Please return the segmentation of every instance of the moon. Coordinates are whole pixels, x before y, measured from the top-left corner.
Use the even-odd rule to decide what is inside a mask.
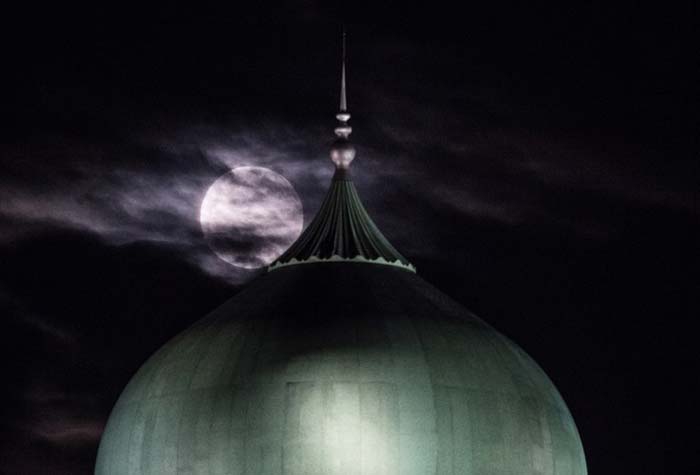
[[[268,265],[283,253],[296,239],[302,231],[303,221],[303,208],[298,195],[289,181],[279,174],[266,168],[254,166],[244,166],[235,168],[218,178],[207,190],[200,209],[200,223],[207,242],[217,256],[228,263],[240,268],[253,269]]]

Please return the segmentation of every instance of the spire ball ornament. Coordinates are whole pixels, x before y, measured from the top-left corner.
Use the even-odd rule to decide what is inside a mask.
[[[354,160],[356,153],[354,146],[345,138],[338,138],[333,144],[331,151],[331,158],[337,169],[342,170],[348,170],[350,163]]]

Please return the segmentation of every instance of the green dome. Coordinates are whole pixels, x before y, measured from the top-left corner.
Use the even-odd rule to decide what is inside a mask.
[[[416,275],[414,266],[389,243],[366,212],[350,178],[349,166],[356,154],[348,141],[350,132],[343,63],[339,123],[334,132],[343,142],[330,150],[336,170],[330,189],[316,217],[291,247],[243,291],[163,347],[138,371],[117,402],[102,438],[96,468],[97,475],[193,474],[406,475],[451,474],[474,475],[586,475],[585,459],[577,430],[566,405],[543,371],[516,345]]]
[[[164,346],[136,374],[119,399],[111,415],[99,449],[96,471],[97,475],[128,474],[462,474],[575,475],[586,474],[584,454],[574,421],[558,392],[542,370],[519,347],[413,273],[399,267],[362,262],[320,263],[282,267],[259,277],[243,291]]]

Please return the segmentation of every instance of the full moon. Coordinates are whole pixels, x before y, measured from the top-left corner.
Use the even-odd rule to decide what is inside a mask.
[[[250,269],[261,267],[269,264],[286,250],[300,234],[303,226],[303,211],[300,199],[290,182],[282,176],[266,168],[253,166],[245,166],[236,168],[218,178],[208,189],[201,206],[200,221],[206,239],[209,245],[219,258],[235,266]]]

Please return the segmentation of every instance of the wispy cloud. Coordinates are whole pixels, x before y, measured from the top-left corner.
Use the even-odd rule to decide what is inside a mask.
[[[202,269],[234,281],[246,278],[248,273],[229,266],[212,265],[210,257],[203,252],[205,240],[200,225],[200,207],[208,188],[218,177],[232,168],[245,165],[269,167],[290,180],[301,194],[310,190],[310,194],[319,193],[320,183],[329,179],[331,167],[313,166],[318,159],[308,158],[314,151],[302,146],[306,142],[297,135],[276,133],[269,135],[249,131],[225,132],[212,128],[200,133],[186,132],[176,135],[177,141],[161,139],[155,143],[141,143],[137,153],[141,155],[151,155],[153,159],[137,163],[127,160],[120,164],[118,157],[119,151],[106,145],[95,156],[110,156],[108,163],[103,164],[80,147],[79,157],[62,164],[61,175],[52,178],[50,183],[42,183],[41,177],[29,176],[5,183],[0,190],[0,215],[20,222],[43,226],[62,227],[90,231],[116,246],[139,241],[155,242],[182,249],[186,258],[200,265]],[[257,244],[253,238],[261,238],[241,228],[239,232],[242,246]],[[71,158],[72,147],[67,147],[63,154]],[[13,233],[5,233],[4,240],[15,239]],[[257,208],[251,203],[250,213],[255,214]]]
[[[678,186],[678,177],[659,177],[657,167],[638,167],[655,160],[636,160],[630,154],[644,152],[633,147],[611,146],[609,151],[586,145],[585,137],[570,138],[553,131],[514,125],[513,112],[495,100],[497,90],[473,87],[468,94],[459,88],[440,87],[440,94],[428,101],[410,93],[421,88],[407,77],[391,89],[383,83],[361,89],[367,92],[364,128],[356,134],[359,153],[353,169],[354,178],[373,214],[405,248],[413,247],[406,235],[417,236],[422,245],[430,242],[431,216],[397,217],[391,199],[401,199],[402,207],[419,209],[427,202],[464,218],[486,220],[507,227],[529,222],[552,222],[588,237],[603,237],[617,225],[605,213],[605,208],[572,216],[559,208],[562,195],[576,201],[577,210],[587,209],[586,200],[617,202],[624,206],[657,206],[689,211],[694,190]],[[212,124],[184,127],[164,127],[155,134],[132,136],[124,143],[89,144],[79,139],[9,150],[13,166],[0,188],[0,217],[18,223],[0,236],[5,242],[36,226],[61,227],[90,231],[115,246],[144,240],[176,248],[184,258],[213,274],[238,283],[248,278],[251,273],[220,262],[207,246],[199,221],[200,207],[207,189],[221,175],[238,166],[265,166],[287,178],[300,194],[307,224],[321,201],[333,171],[326,151],[333,124],[296,126],[280,121],[249,126]],[[261,254],[262,239],[271,239],[269,249],[275,248],[274,236],[259,236],[242,226],[230,231],[229,243]],[[419,251],[427,256],[440,248],[436,243]],[[42,173],[34,172],[36,162],[42,163]],[[453,107],[455,100],[470,107]],[[614,137],[605,142],[618,143]]]

